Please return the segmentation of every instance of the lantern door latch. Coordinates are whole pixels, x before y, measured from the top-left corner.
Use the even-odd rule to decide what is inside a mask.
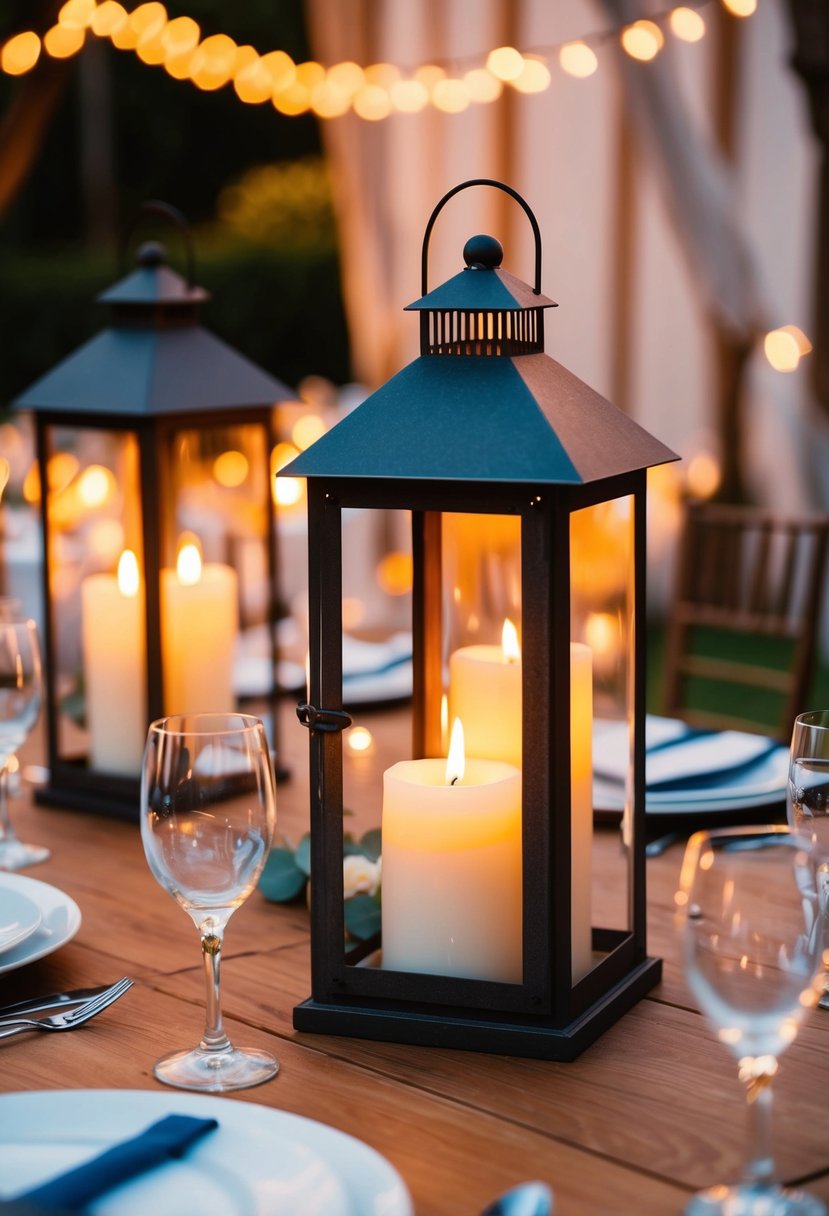
[[[352,716],[344,710],[318,708],[306,702],[298,704],[296,711],[299,721],[310,730],[327,733],[339,732],[352,725]]]

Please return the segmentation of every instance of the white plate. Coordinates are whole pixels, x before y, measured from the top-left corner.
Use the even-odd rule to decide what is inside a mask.
[[[47,883],[17,874],[5,874],[2,880],[3,886],[20,893],[32,901],[40,911],[42,920],[38,928],[26,940],[0,955],[0,973],[24,966],[57,950],[73,938],[81,925],[81,914],[77,904],[68,895]]]
[[[42,912],[36,903],[32,900],[13,883],[8,883],[0,876],[0,955],[4,954],[32,935],[40,926],[42,919]]]
[[[196,1143],[183,1159],[159,1167],[102,1196],[88,1210],[97,1216],[179,1216],[188,1211],[219,1216],[413,1216],[412,1202],[399,1174],[375,1150],[336,1129],[287,1112],[233,1099],[186,1094],[109,1090],[90,1091],[64,1090],[0,1095],[0,1195],[9,1199],[76,1165],[174,1112],[218,1119],[219,1127]]]

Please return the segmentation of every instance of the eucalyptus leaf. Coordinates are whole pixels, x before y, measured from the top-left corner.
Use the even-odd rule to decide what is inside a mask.
[[[294,900],[305,890],[307,875],[296,865],[293,854],[290,849],[280,848],[272,848],[259,880],[259,888],[267,900],[274,902],[285,903]]]
[[[367,831],[363,834],[360,842],[364,855],[375,861],[379,859],[382,851],[381,834],[381,828],[375,828]]]
[[[345,902],[344,909],[345,927],[351,937],[359,941],[364,941],[380,931],[381,925],[381,912],[379,903],[376,898],[361,892]]]

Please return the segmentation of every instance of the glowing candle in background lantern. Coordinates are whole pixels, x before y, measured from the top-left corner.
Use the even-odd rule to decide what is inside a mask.
[[[144,597],[140,593],[140,580],[136,555],[130,550],[124,550],[119,560],[117,575],[103,573],[91,575],[83,581],[81,590],[82,640],[86,717],[90,738],[90,757],[93,768],[131,776],[139,773],[148,723],[146,707],[146,641]]]
[[[571,685],[570,727],[571,733],[571,844],[572,976],[574,983],[592,968],[592,889],[593,785],[592,742],[593,699],[592,654],[589,647],[580,643],[570,643]]]
[[[503,625],[501,646],[480,644],[460,648],[450,655],[449,720],[460,719],[464,724],[466,751],[471,756],[504,761],[520,768],[522,761],[522,689],[521,655],[515,626],[508,618]]]
[[[383,968],[518,983],[522,980],[521,772],[505,762],[463,758],[463,733],[456,722],[449,759],[425,759],[399,762],[384,772],[382,934]]]
[[[226,711],[234,707],[233,670],[234,649],[238,630],[238,594],[236,573],[230,566],[213,563],[202,564],[198,545],[191,541],[180,545],[176,570],[162,568],[160,585],[162,653],[165,713],[210,712]]]

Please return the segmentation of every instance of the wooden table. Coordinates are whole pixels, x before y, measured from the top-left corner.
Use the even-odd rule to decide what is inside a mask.
[[[746,1116],[735,1064],[696,1011],[682,979],[671,904],[683,848],[676,846],[648,864],[649,952],[665,959],[663,983],[575,1062],[564,1064],[295,1033],[291,1009],[310,992],[308,915],[304,905],[270,905],[258,893],[231,919],[222,969],[225,1022],[235,1043],[265,1047],[281,1059],[277,1079],[234,1097],[318,1119],[366,1141],[394,1163],[411,1190],[418,1216],[476,1214],[494,1195],[525,1178],[547,1179],[555,1190],[557,1216],[678,1214],[692,1190],[737,1176],[744,1156]],[[157,1055],[197,1042],[203,1025],[203,979],[196,932],[187,918],[155,883],[146,867],[137,825],[33,805],[27,794],[12,805],[19,836],[51,846],[52,858],[27,873],[62,888],[80,904],[84,920],[76,939],[48,958],[0,977],[0,1003],[40,992],[113,980],[125,972],[135,979],[134,989],[90,1025],[69,1035],[24,1035],[1,1043],[0,1090],[97,1088],[160,1089],[150,1071]],[[808,1180],[809,1188],[829,1203],[829,1014],[815,1012],[785,1057],[775,1085],[777,1161],[785,1180]],[[279,829],[296,839],[308,820],[307,736],[286,706],[281,740],[294,778],[279,788]],[[377,737],[377,751],[353,773],[354,788],[372,788],[402,727],[396,712],[364,718]],[[620,846],[615,829],[596,830],[597,855],[611,866]]]

